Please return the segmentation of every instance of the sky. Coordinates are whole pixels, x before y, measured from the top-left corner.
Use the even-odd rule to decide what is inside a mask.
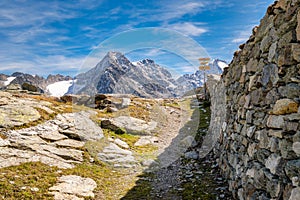
[[[55,74],[59,73],[73,76],[95,66],[108,51],[120,51],[132,61],[148,58],[155,60],[158,64],[181,73],[191,73],[195,68],[198,57],[208,57],[212,59],[221,59],[230,62],[233,56],[234,51],[238,50],[239,45],[245,42],[251,34],[254,26],[259,25],[260,19],[264,16],[268,6],[273,3],[273,0],[162,0],[77,0],[54,1],[26,0],[1,0],[0,5],[0,73],[10,74],[17,71],[41,75]]]

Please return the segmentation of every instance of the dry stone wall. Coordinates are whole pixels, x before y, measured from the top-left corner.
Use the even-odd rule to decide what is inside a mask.
[[[300,0],[280,0],[269,7],[259,26],[253,29],[253,34],[246,43],[240,46],[240,50],[236,52],[232,62],[224,72],[220,81],[209,92],[224,90],[225,100],[222,105],[226,110],[219,109],[222,102],[216,98],[212,98],[212,109],[215,115],[214,120],[219,119],[218,123],[211,123],[210,131],[218,135],[221,131],[215,151],[219,156],[219,165],[229,180],[229,187],[236,199],[282,199],[293,200],[300,199],[300,110],[299,106],[300,100]],[[220,94],[211,95],[222,98]]]

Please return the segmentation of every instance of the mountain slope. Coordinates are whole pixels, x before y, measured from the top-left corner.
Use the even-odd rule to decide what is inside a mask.
[[[187,74],[183,75],[176,80],[174,80],[171,73],[166,69],[160,66],[150,59],[146,59],[136,62],[129,61],[122,53],[116,52],[108,52],[106,56],[93,68],[86,72],[77,75],[75,82],[70,76],[64,76],[59,74],[55,75],[50,75],[46,78],[36,75],[32,75],[19,72],[16,72],[9,76],[0,73],[0,87],[4,87],[10,84],[17,84],[21,85],[27,83],[36,87],[39,88],[39,91],[44,92],[52,96],[61,96],[67,93],[76,94],[83,94],[94,95],[98,93],[113,94],[132,94],[140,97],[155,98],[165,98],[182,96],[185,93],[203,85],[203,72],[199,70],[192,74]],[[223,68],[227,66],[226,62],[219,60],[212,60],[214,61],[208,64],[212,67],[207,73],[221,74]]]
[[[51,95],[53,94],[47,89],[50,85],[61,82],[62,81],[66,81],[68,82],[74,80],[69,76],[64,76],[59,74],[55,75],[50,75],[46,78],[37,75],[33,75],[19,72],[16,72],[10,75],[1,74],[0,77],[0,87],[5,87],[11,84],[17,84],[22,86],[24,83],[32,85],[39,89],[39,91],[48,93]],[[59,93],[63,95],[64,88],[59,87],[56,91],[60,91]],[[54,88],[52,86],[52,92]],[[57,94],[57,92],[54,93]]]
[[[203,85],[204,81],[204,72],[200,70],[197,70],[195,73],[191,74],[185,74],[179,77],[176,81],[177,85],[178,85],[177,89],[177,93],[181,95],[182,95],[187,91],[192,90]],[[221,74],[224,68],[229,66],[228,65],[225,61],[219,59],[215,59],[207,65],[209,65],[210,66],[210,70],[205,71],[205,74]]]
[[[124,55],[118,52],[108,52],[106,56],[93,68],[85,73],[79,74],[76,78],[77,82],[72,87],[69,93],[82,94],[80,93],[92,95],[98,93],[120,93],[133,94],[142,97],[166,97],[175,96],[173,91],[176,86],[171,74],[165,69],[156,64],[153,60],[146,59],[135,63],[130,62]]]

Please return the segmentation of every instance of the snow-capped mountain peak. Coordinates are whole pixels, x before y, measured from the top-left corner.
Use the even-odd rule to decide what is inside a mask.
[[[222,69],[223,72],[224,68],[228,67],[228,66],[227,62],[219,59],[214,59],[212,63],[212,65],[216,65],[217,66],[221,69]]]

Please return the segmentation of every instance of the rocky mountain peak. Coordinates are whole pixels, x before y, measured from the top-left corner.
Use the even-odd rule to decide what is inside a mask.
[[[120,57],[125,56],[120,52],[111,51],[107,53],[105,57],[112,58],[110,59],[118,60]]]
[[[66,76],[59,74],[53,75],[51,74],[47,76],[46,82],[50,84],[61,81],[65,81],[72,80],[72,77],[68,76]]]
[[[145,64],[154,64],[155,63],[154,60],[148,59],[144,59],[140,61],[140,63]]]

